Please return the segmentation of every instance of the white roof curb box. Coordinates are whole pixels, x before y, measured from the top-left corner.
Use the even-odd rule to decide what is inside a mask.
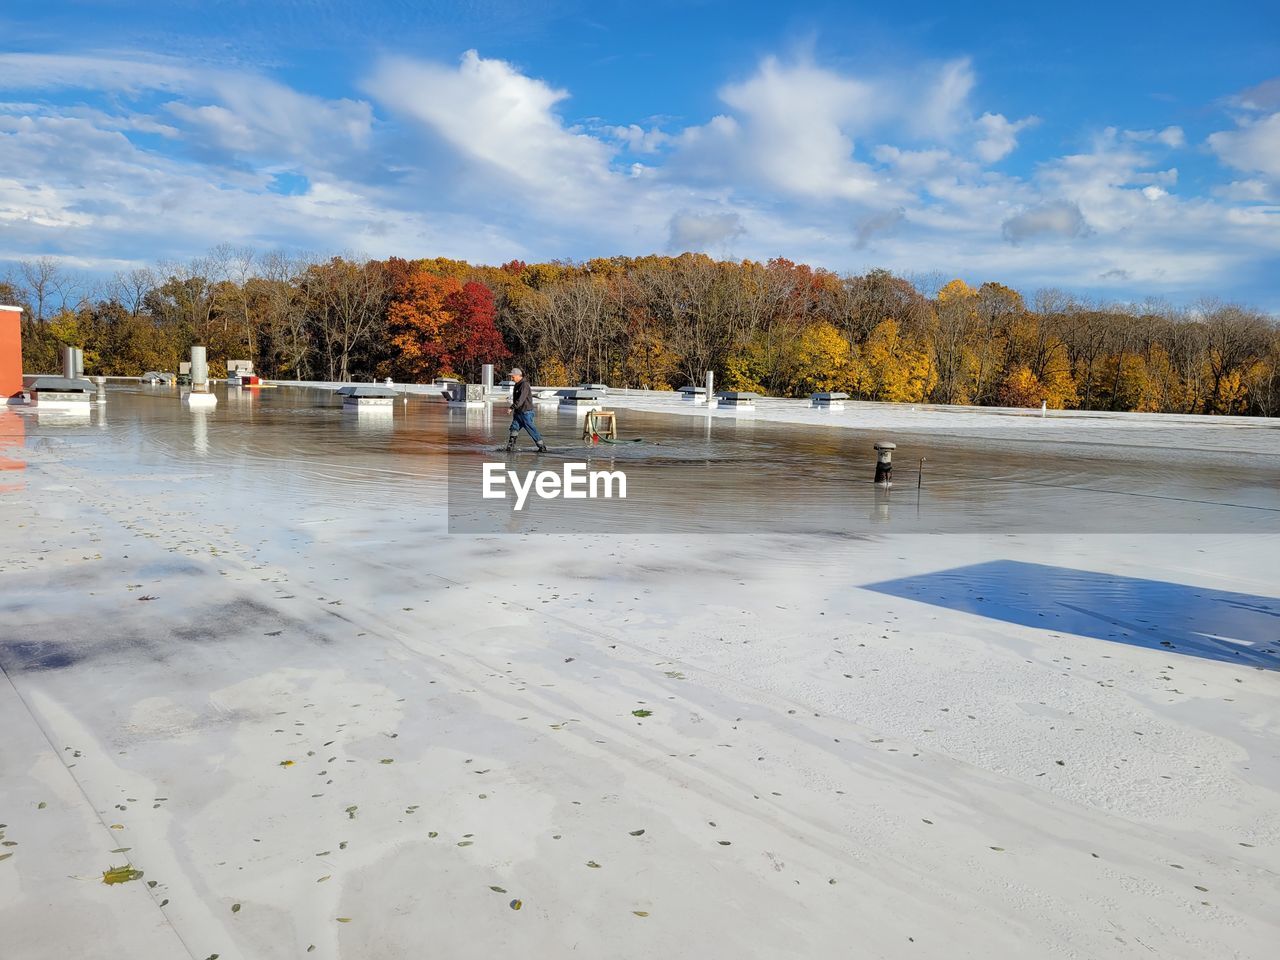
[[[560,398],[559,405],[562,410],[581,412],[603,409],[603,395],[599,390],[584,388],[570,388],[558,391]]]
[[[393,389],[389,387],[371,384],[346,385],[336,392],[343,397],[343,410],[360,410],[374,408],[380,408],[391,410],[399,394]]]
[[[718,408],[740,411],[753,411],[755,407],[755,401],[759,398],[759,394],[747,391],[728,391],[716,394]]]

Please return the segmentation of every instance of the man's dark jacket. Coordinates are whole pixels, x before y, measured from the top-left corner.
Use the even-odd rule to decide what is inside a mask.
[[[533,410],[533,403],[530,383],[527,379],[522,379],[516,382],[513,389],[512,404],[513,412],[527,412]]]

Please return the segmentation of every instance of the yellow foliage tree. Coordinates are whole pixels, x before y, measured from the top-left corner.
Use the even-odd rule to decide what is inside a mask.
[[[1010,406],[1039,406],[1043,400],[1049,408],[1064,409],[1078,402],[1077,384],[1072,374],[1067,348],[1061,338],[1055,335],[1042,317],[1023,313],[1011,321],[1008,328],[1009,357],[1012,364],[1006,371],[999,393],[1020,397],[1023,388],[1029,389],[1031,383],[1020,372],[1022,367],[1030,372],[1040,395],[1034,398],[1034,403],[1012,403],[998,398],[998,402]]]
[[[1051,409],[1064,409],[1077,403],[1078,397],[1076,383],[1072,375],[1064,348],[1051,354],[1043,365],[1038,375],[1045,393],[1044,398]]]
[[[631,338],[619,372],[624,382],[635,387],[662,390],[670,389],[679,366],[679,358],[657,330],[643,330]]]
[[[417,269],[442,277],[452,277],[459,280],[465,280],[474,272],[474,268],[467,262],[443,257],[425,258],[412,261],[412,265]]]
[[[1157,412],[1190,412],[1194,405],[1195,389],[1184,381],[1168,352],[1158,344],[1151,347],[1144,361],[1153,397],[1153,410]]]
[[[1057,366],[1050,366],[1051,378],[1047,381],[1039,376],[1026,364],[1017,364],[1007,372],[997,394],[997,400],[1000,405],[1014,407],[1039,407],[1042,402],[1050,409],[1063,409],[1076,397],[1074,384],[1068,372],[1064,377]]]
[[[933,399],[946,404],[968,404],[978,389],[976,383],[981,360],[975,347],[981,345],[972,342],[978,329],[979,293],[959,278],[945,285],[937,294],[937,306],[930,318],[929,328],[932,357],[937,374],[937,383]]]
[[[954,301],[968,302],[976,300],[978,292],[961,279],[957,278],[944,285],[938,292],[937,297],[939,304],[944,304]]]
[[[1039,407],[1042,401],[1046,401],[1044,386],[1028,366],[1019,363],[1009,370],[1001,384],[997,394],[999,405],[1011,407]]]
[[[729,354],[724,363],[724,389],[735,391],[749,391],[763,394],[768,392],[763,382],[771,368],[770,355],[767,345],[757,336]]]
[[[1258,377],[1265,365],[1260,361],[1255,361],[1243,367],[1227,368],[1217,380],[1217,389],[1210,412],[1225,414],[1241,414],[1247,411],[1249,400],[1249,384]],[[1220,363],[1216,351],[1212,351],[1210,360],[1205,363],[1205,379],[1212,379],[1212,365]]]
[[[847,339],[833,324],[823,321],[806,328],[795,341],[789,360],[788,390],[792,395],[805,396],[815,392],[845,391],[851,388],[856,377],[855,366],[857,359]]]
[[[1099,383],[1107,386],[1114,394],[1110,401],[1112,409],[1142,412],[1153,412],[1161,410],[1161,397],[1160,390],[1143,356],[1127,353],[1122,356],[1110,355],[1105,358],[1097,370]]]
[[[922,402],[928,398],[937,381],[936,368],[928,353],[901,335],[897,320],[886,319],[876,325],[863,348],[862,355],[863,364],[854,387],[873,399],[891,402]]]
[[[49,322],[49,330],[60,344],[80,348],[83,352],[83,362],[86,370],[96,370],[100,360],[96,345],[90,343],[95,340],[92,334],[90,318],[67,309],[63,310]]]
[[[535,372],[536,380],[539,385],[560,387],[578,383],[578,378],[572,373],[564,362],[558,356],[551,356],[539,362]]]

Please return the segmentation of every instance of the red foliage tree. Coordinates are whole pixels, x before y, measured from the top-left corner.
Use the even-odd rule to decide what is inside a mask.
[[[511,355],[496,325],[496,308],[493,294],[486,285],[470,280],[458,290],[449,294],[445,300],[445,309],[451,315],[449,324],[444,334],[444,362],[454,372],[471,380],[478,379],[480,365],[487,363],[499,364]]]
[[[493,295],[487,286],[474,281],[463,283],[453,276],[440,276],[421,269],[404,269],[398,264],[389,264],[389,272],[394,279],[393,298],[387,313],[388,330],[395,356],[392,362],[393,376],[402,381],[423,382],[441,374],[459,375],[475,381],[482,363],[499,363],[511,355],[496,326],[496,310]]]

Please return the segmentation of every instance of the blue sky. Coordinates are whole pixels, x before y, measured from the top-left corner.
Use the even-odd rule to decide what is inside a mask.
[[[376,255],[449,256],[492,262],[699,250],[726,257],[787,257],[845,272],[883,266],[908,274],[1004,281],[1027,291],[1053,286],[1104,299],[1165,298],[1182,304],[1210,294],[1280,311],[1280,7],[1258,3],[914,4],[698,2],[381,2],[9,2],[0,11],[0,263],[47,254],[99,275],[157,260],[194,257],[216,244]]]

